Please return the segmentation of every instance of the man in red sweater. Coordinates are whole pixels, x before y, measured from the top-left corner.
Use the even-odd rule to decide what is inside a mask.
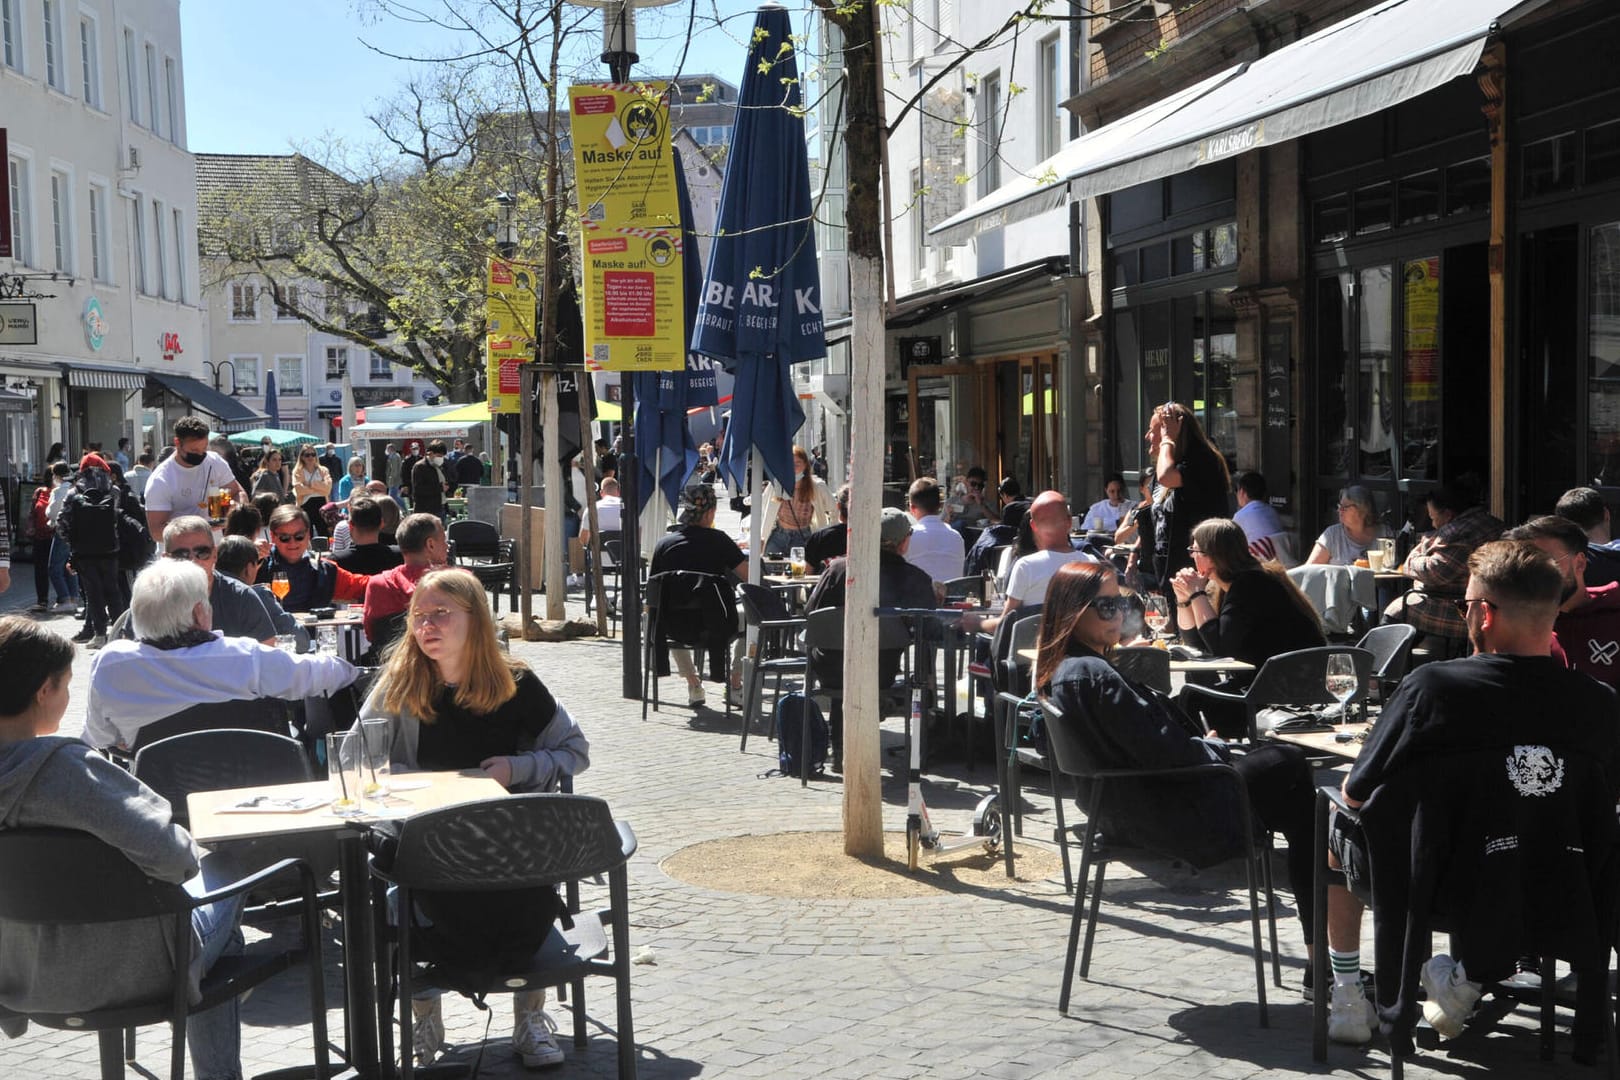
[[[1574,521],[1555,515],[1534,518],[1505,534],[1505,539],[1530,541],[1554,560],[1564,578],[1563,596],[1554,626],[1555,655],[1561,651],[1568,666],[1620,689],[1620,581],[1590,587],[1585,582],[1589,544],[1585,532]]]
[[[430,570],[447,564],[448,546],[444,525],[434,513],[416,513],[405,517],[397,531],[396,538],[403,560],[402,565],[371,577],[366,587],[364,599],[363,624],[366,637],[379,645],[386,644],[379,635],[384,635],[384,621],[405,611],[417,582]]]

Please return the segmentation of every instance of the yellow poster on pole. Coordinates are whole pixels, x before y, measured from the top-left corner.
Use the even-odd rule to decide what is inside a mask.
[[[491,335],[487,339],[487,383],[489,407],[492,414],[515,414],[521,412],[521,364],[533,357],[528,341],[512,337]]]
[[[570,87],[570,111],[576,187],[581,216],[581,249],[585,305],[586,367],[599,370],[677,370],[686,364],[682,242],[665,84],[587,84]]]
[[[539,267],[529,264],[491,257],[488,261],[486,287],[487,309],[487,333],[491,335],[528,339],[535,338]]]

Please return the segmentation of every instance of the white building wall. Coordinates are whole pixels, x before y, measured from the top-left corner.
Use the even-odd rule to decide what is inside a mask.
[[[59,364],[82,363],[198,375],[207,350],[201,335],[195,224],[195,174],[186,144],[182,48],[177,0],[54,0],[16,3],[10,65],[0,51],[0,123],[8,129],[7,183],[14,166],[23,197],[22,235],[13,239],[15,258],[0,262],[0,274],[29,274],[28,290],[52,295],[37,299],[38,345],[0,347],[0,370],[10,387],[37,394],[40,442],[64,441],[75,454],[86,441],[102,442],[108,449],[140,419],[139,393],[93,389],[69,403]],[[93,299],[103,315],[99,343],[90,332],[85,315]],[[45,19],[51,11],[56,54],[48,56]],[[37,471],[38,459],[10,462],[12,472]],[[126,31],[136,64],[132,83],[124,46]],[[133,232],[139,213],[144,249]],[[55,282],[36,277],[56,272]]]

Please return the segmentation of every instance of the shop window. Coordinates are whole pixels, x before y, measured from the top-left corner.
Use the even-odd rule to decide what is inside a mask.
[[[1575,133],[1569,132],[1525,145],[1523,152],[1523,196],[1527,198],[1574,189],[1576,180],[1576,163],[1577,139]]]
[[[1344,240],[1349,234],[1349,199],[1347,195],[1336,195],[1316,200],[1313,205],[1312,212],[1313,223],[1312,235],[1315,243],[1331,243]]]
[[[1393,185],[1387,182],[1358,189],[1354,197],[1354,222],[1356,235],[1363,235],[1387,230],[1393,225]]]
[[[1168,243],[1161,242],[1144,246],[1141,250],[1141,271],[1143,284],[1161,280],[1170,277],[1170,249]]]
[[[1589,309],[1588,458],[1586,474],[1595,477],[1598,484],[1604,486],[1620,485],[1620,221],[1593,228],[1591,233],[1589,263]]]
[[[1438,169],[1402,178],[1398,188],[1398,224],[1406,225],[1436,220],[1440,217],[1441,195],[1441,178]]]
[[[1348,273],[1322,279],[1318,284],[1317,304],[1318,376],[1317,396],[1319,425],[1318,439],[1319,453],[1317,466],[1320,473],[1331,476],[1346,476],[1349,471],[1346,374],[1353,342],[1353,325],[1351,321],[1352,279]]]
[[[1114,270],[1114,285],[1116,289],[1137,285],[1141,280],[1139,264],[1139,252],[1135,249],[1116,253],[1113,260]]]
[[[1440,329],[1441,307],[1441,270],[1439,257],[1406,261],[1403,270],[1403,372],[1402,401],[1404,410],[1402,472],[1406,480],[1439,480],[1440,429],[1442,424]]]
[[[1585,134],[1586,154],[1585,184],[1599,184],[1620,179],[1620,120],[1589,129]]]
[[[1207,264],[1206,268],[1224,268],[1236,266],[1238,259],[1238,235],[1236,222],[1231,222],[1212,229],[1209,234]]]
[[[1491,168],[1489,158],[1479,158],[1449,166],[1446,170],[1445,185],[1446,214],[1451,215],[1490,210]]]
[[[1204,233],[1200,233],[1174,238],[1171,243],[1171,271],[1173,275],[1181,275],[1203,269],[1202,262],[1204,255]]]
[[[1143,425],[1147,407],[1141,401],[1141,353],[1136,310],[1121,309],[1113,316],[1111,340],[1113,345],[1116,397],[1115,406],[1118,443],[1117,447],[1118,459],[1124,469],[1131,469],[1143,465],[1146,455],[1143,439],[1145,432]]]
[[[1359,474],[1368,477],[1385,477],[1393,475],[1397,399],[1394,385],[1393,329],[1392,325],[1393,271],[1388,265],[1364,269],[1358,274],[1357,303],[1358,350],[1356,395],[1358,404],[1356,427]]]
[[[1178,214],[1235,199],[1235,168],[1228,164],[1210,166],[1172,175],[1169,180],[1171,214]]]
[[[1164,196],[1162,182],[1156,181],[1116,192],[1109,196],[1109,226],[1111,234],[1116,235],[1127,233],[1162,220],[1164,213]]]

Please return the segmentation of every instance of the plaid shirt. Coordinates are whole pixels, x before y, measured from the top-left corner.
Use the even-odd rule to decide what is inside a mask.
[[[1505,525],[1481,507],[1474,507],[1463,512],[1446,525],[1420,540],[1407,559],[1405,572],[1417,580],[1417,585],[1402,598],[1394,602],[1385,613],[1393,619],[1409,622],[1422,632],[1460,638],[1467,635],[1466,625],[1452,601],[1463,598],[1468,575],[1467,560],[1477,547],[1500,537]]]

